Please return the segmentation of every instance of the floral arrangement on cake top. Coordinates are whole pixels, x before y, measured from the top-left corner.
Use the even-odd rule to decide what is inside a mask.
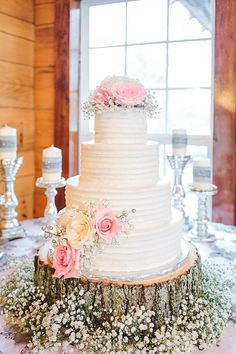
[[[133,227],[130,219],[129,212],[123,211],[116,215],[108,206],[107,201],[103,201],[98,205],[94,202],[87,203],[83,202],[78,206],[68,206],[59,213],[56,224],[56,233],[50,229],[46,230],[46,234],[49,238],[53,237],[53,239],[48,241],[40,250],[39,255],[41,261],[55,269],[54,277],[67,279],[68,278],[80,278],[83,267],[83,260],[86,258],[91,262],[96,255],[97,248],[102,249],[103,244],[109,242],[118,242],[119,237],[123,235],[127,236],[129,232]],[[130,212],[135,213],[134,209]]]
[[[83,104],[83,111],[88,118],[92,117],[96,112],[110,111],[125,110],[133,108],[137,108],[146,111],[149,116],[152,117],[156,115],[158,111],[158,105],[155,98],[154,94],[144,88],[144,86],[137,80],[126,77],[116,76],[107,76],[95,90],[91,93],[89,97],[89,101]]]

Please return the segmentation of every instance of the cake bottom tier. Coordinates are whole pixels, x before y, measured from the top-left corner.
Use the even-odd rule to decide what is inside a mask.
[[[183,298],[188,294],[196,295],[197,296],[201,288],[201,265],[200,258],[195,247],[187,243],[189,250],[188,256],[179,268],[170,272],[149,279],[132,282],[128,281],[119,282],[117,281],[107,281],[99,279],[90,279],[86,278],[74,279],[58,279],[53,276],[54,270],[41,262],[37,256],[35,259],[35,272],[34,277],[35,285],[43,288],[44,293],[48,302],[51,303],[57,300],[61,300],[73,293],[75,289],[83,292],[83,298],[86,304],[89,306],[105,309],[107,311],[114,311],[118,314],[125,314],[134,306],[145,306],[145,308],[153,311],[160,316],[168,316],[177,315]]]

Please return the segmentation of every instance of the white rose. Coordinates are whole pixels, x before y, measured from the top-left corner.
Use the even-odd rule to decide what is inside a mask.
[[[69,219],[67,224],[66,227],[66,236],[71,246],[76,249],[80,248],[80,246],[84,244],[89,238],[93,229],[93,223],[91,219],[86,216],[83,212],[78,212],[74,218]]]

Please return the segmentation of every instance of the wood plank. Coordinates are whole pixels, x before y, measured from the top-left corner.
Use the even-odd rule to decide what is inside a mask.
[[[29,175],[31,176],[27,176],[17,177],[15,183],[15,192],[18,197],[23,196],[23,195],[32,193],[33,194],[35,182],[35,178],[34,175]]]
[[[43,27],[36,27],[35,34],[36,38],[35,47],[35,66],[37,67],[41,67],[54,66],[55,64],[55,48],[54,39],[55,41],[54,25],[49,25],[51,26]]]
[[[35,151],[35,178],[41,177],[42,175],[42,152],[43,148],[36,148]]]
[[[18,199],[19,204],[17,209],[18,215],[19,220],[24,220],[33,218],[34,199],[34,194],[30,193],[32,194],[27,194],[20,197]]]
[[[36,148],[44,148],[54,144],[54,111],[52,110],[36,110],[35,113],[35,129],[37,133],[35,137],[35,144]]]
[[[10,35],[6,33],[0,32],[0,49],[1,47],[0,56],[0,60],[32,66],[33,66],[34,62],[34,43],[31,41]]]
[[[6,83],[18,86],[24,86],[33,87],[34,85],[34,69],[33,67],[29,67],[22,65],[0,61],[0,87]]]
[[[35,6],[35,24],[36,26],[40,25],[51,24],[55,22],[55,3],[46,3],[44,4],[40,4]]]
[[[34,175],[26,176],[20,176],[20,178],[17,174],[16,179],[14,185],[15,192],[17,197],[18,198],[26,194],[30,194],[31,192],[33,195],[35,180]],[[0,188],[2,191],[2,181],[0,181]]]
[[[55,145],[62,149],[63,161],[63,174],[66,179],[69,175],[69,52],[70,54],[69,41],[70,15],[70,0],[59,0],[56,2],[55,17],[56,53],[55,62],[55,85],[56,89],[55,104]],[[64,192],[60,190],[58,194],[57,205],[60,210],[65,204]]]
[[[18,0],[1,0],[0,3],[0,12],[25,21],[32,23],[34,22],[34,0],[26,0],[22,1]]]
[[[34,111],[29,109],[9,108],[0,108],[0,125],[8,124],[8,125],[16,128],[17,130],[18,152],[21,152],[34,149]]]
[[[34,111],[31,109],[25,109],[9,107],[6,108],[0,107],[0,123],[3,119],[6,124],[12,125],[9,123],[14,122],[15,122],[19,120],[24,123],[31,125],[34,120]]]
[[[36,68],[35,73],[35,109],[54,109],[55,101],[54,96],[55,98],[55,75],[52,69],[50,68]]]
[[[45,4],[50,3],[54,3],[57,1],[55,0],[35,0],[35,5]]]
[[[0,89],[0,106],[5,107],[9,106],[10,107],[32,108],[33,108],[34,104],[34,95],[33,88],[31,87],[23,86],[19,85],[3,84]]]
[[[17,154],[19,155],[17,156],[22,156],[24,160],[23,159],[23,163],[18,172],[17,177],[21,177],[31,175],[35,176],[34,175],[35,168],[34,167],[35,162],[34,161],[34,151],[25,151]]]
[[[37,189],[34,194],[34,217],[40,217],[44,215],[44,213],[46,205],[46,196],[42,193],[38,192],[38,189]]]
[[[28,22],[23,21],[5,14],[0,13],[0,31],[1,31],[14,35],[18,37],[22,37],[29,40],[34,41],[34,25]]]
[[[235,45],[236,39],[235,25],[236,17],[236,2],[229,0],[222,1],[216,0],[216,17],[215,40],[215,91],[214,98],[215,102],[214,119],[213,167],[213,181],[218,187],[218,193],[213,199],[213,215],[214,221],[221,222],[228,224],[236,224],[236,110],[235,103],[236,81],[235,69],[236,65],[236,49]]]

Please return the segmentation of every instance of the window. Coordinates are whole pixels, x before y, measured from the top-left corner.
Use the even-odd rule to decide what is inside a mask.
[[[161,162],[163,174],[170,174],[170,169],[165,159],[166,154],[171,154],[171,131],[175,128],[186,128],[189,137],[188,153],[194,156],[211,156],[212,136],[212,105],[213,85],[212,73],[213,69],[212,60],[212,22],[213,4],[206,0],[199,1],[179,0],[147,0],[113,1],[83,0],[82,4],[81,83],[81,101],[85,101],[88,97],[89,92],[108,75],[127,75],[138,79],[157,96],[160,108],[159,119],[149,119],[148,124],[149,138],[161,142]],[[94,121],[87,122],[82,120],[81,128],[82,140],[92,139]],[[192,173],[191,164],[186,169],[184,180],[186,184],[191,183]]]

